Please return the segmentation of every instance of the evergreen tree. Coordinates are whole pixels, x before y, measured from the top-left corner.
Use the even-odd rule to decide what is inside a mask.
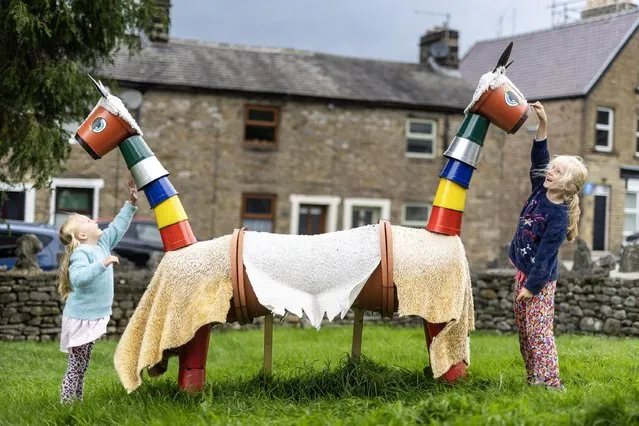
[[[152,0],[0,0],[0,181],[10,183],[31,181],[38,187],[47,186],[50,177],[60,171],[69,153],[69,134],[62,129],[64,123],[81,122],[97,100],[95,89],[87,75],[88,71],[111,61],[118,48],[125,47],[135,53],[140,47],[140,31],[149,30],[158,10]]]

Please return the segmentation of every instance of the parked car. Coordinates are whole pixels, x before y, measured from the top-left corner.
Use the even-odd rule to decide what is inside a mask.
[[[6,266],[8,270],[14,267],[16,260],[15,252],[18,238],[26,234],[34,234],[41,242],[44,249],[36,255],[39,267],[44,270],[52,270],[57,269],[60,256],[64,253],[65,249],[59,239],[58,228],[50,225],[34,223],[27,223],[22,221],[12,220],[6,220],[0,223],[0,266]]]
[[[133,262],[139,267],[145,267],[153,252],[163,252],[164,250],[160,233],[155,220],[148,218],[139,218],[135,217],[126,233],[113,251],[116,255],[127,259]],[[112,217],[105,217],[97,219],[98,225],[101,229],[105,229],[113,219]]]
[[[624,240],[621,245],[635,244],[639,242],[639,233],[633,233],[635,234],[628,235]]]

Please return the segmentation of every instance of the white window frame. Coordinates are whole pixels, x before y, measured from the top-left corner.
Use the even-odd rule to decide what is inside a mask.
[[[402,205],[401,219],[401,223],[403,226],[418,227],[425,227],[427,224],[429,219],[432,212],[432,204],[428,203],[409,202]],[[422,223],[417,221],[408,221],[406,218],[406,207],[428,207],[428,216],[426,219],[426,223]]]
[[[636,124],[635,143],[635,157],[639,157],[639,115],[637,115],[636,118]]]
[[[627,208],[625,204],[625,198],[624,201],[624,225],[625,223],[625,214],[634,214],[635,218],[635,233],[639,231],[639,179],[627,179],[626,190],[624,196],[628,193],[634,193],[636,198],[635,208]],[[632,232],[629,232],[624,229],[622,234],[625,240],[626,237],[633,234]]]
[[[378,198],[344,198],[343,219],[343,229],[350,229],[353,227],[352,218],[352,211],[354,207],[372,207],[381,209],[380,219],[386,219],[390,220],[391,200]]]
[[[50,185],[52,190],[51,191],[49,207],[49,217],[48,224],[53,225],[55,221],[55,209],[56,193],[57,187],[70,188],[89,188],[94,189],[93,198],[93,207],[92,218],[95,219],[99,216],[99,211],[100,189],[104,188],[104,179],[68,178],[53,178]]]
[[[24,222],[33,223],[35,220],[36,191],[32,184],[28,183],[18,184],[12,184],[0,183],[0,191],[13,192],[25,192],[24,218]]]
[[[406,119],[405,128],[404,148],[406,157],[417,158],[424,158],[431,159],[435,158],[437,151],[437,121],[433,119],[424,119],[410,118]],[[417,153],[408,151],[408,138],[423,140],[432,140],[432,153]],[[410,123],[428,123],[432,125],[432,133],[428,136],[423,133],[414,133],[410,132]]]
[[[337,226],[338,210],[341,198],[337,196],[315,195],[291,194],[289,198],[291,206],[290,234],[297,235],[299,228],[299,219],[300,205],[305,204],[320,205],[327,206],[327,215],[326,232],[333,232],[337,230]]]
[[[595,132],[595,150],[601,152],[611,152],[613,148],[613,140],[614,118],[614,109],[607,107],[597,107],[596,112],[608,112],[609,116],[609,120],[608,124],[601,124],[597,123],[597,113],[595,116],[595,130],[603,130],[608,132],[608,144],[605,146],[601,146],[597,145],[596,136]]]

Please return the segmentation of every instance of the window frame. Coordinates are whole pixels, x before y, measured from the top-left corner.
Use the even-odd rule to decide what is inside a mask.
[[[628,179],[624,193],[624,211],[623,209],[624,219],[623,221],[624,225],[622,232],[623,240],[630,235],[632,235],[639,232],[639,179]],[[632,213],[635,217],[635,232],[630,232],[625,230],[625,216]],[[627,208],[625,198],[628,193],[631,193],[635,195],[635,208]]]
[[[432,203],[414,202],[406,202],[401,205],[402,207],[401,222],[402,226],[413,227],[418,227],[422,228],[426,226],[432,212]],[[428,211],[427,217],[425,223],[423,223],[416,221],[410,221],[406,219],[406,211],[407,207],[427,207]]]
[[[35,220],[36,190],[31,183],[13,184],[0,183],[0,192],[25,192],[24,217],[24,222],[29,223],[33,223]]]
[[[242,197],[240,215],[240,221],[241,227],[244,227],[244,219],[267,219],[271,221],[272,228],[271,228],[274,233],[276,228],[277,206],[277,195],[272,193],[255,193],[252,192],[248,193],[242,193]],[[271,200],[271,214],[253,213],[247,213],[246,211],[248,199],[267,199]]]
[[[344,230],[353,228],[352,215],[353,208],[358,207],[364,207],[381,208],[380,219],[385,219],[390,220],[391,203],[391,199],[371,198],[344,198],[343,203],[344,203],[343,212],[343,221],[342,226]]]
[[[104,180],[102,179],[65,178],[52,178],[50,185],[51,189],[49,203],[49,215],[48,222],[51,226],[55,224],[56,205],[57,195],[57,188],[80,188],[93,189],[92,215],[92,219],[96,219],[99,217],[100,199],[100,190],[104,188]]]
[[[433,159],[436,157],[437,149],[437,120],[426,118],[406,118],[405,128],[404,147],[406,157],[415,158],[420,158]],[[428,140],[432,140],[432,153],[422,153],[412,152],[408,150],[408,139]],[[424,133],[414,133],[410,131],[410,127],[411,123],[429,123],[432,127],[432,131],[429,137]]]
[[[278,147],[279,135],[279,130],[280,108],[277,106],[269,105],[247,104],[244,107],[244,129],[243,142],[246,147],[266,148],[270,148],[274,149]],[[274,128],[274,140],[270,141],[251,139],[247,139],[247,126]],[[249,110],[266,111],[273,112],[275,118],[271,122],[251,120],[249,118]]]
[[[637,114],[636,117],[636,124],[635,143],[635,157],[639,157],[639,114]]]
[[[327,233],[337,231],[337,226],[338,210],[341,198],[337,196],[321,195],[290,194],[289,200],[291,204],[290,225],[290,235],[298,235],[299,225],[300,206],[304,204],[315,205],[322,205],[327,206],[327,216],[325,229]]]
[[[614,136],[614,109],[609,107],[597,106],[596,110],[595,119],[595,134],[594,143],[595,151],[600,152],[612,152],[613,148]],[[607,145],[605,146],[597,145],[597,130],[608,131]],[[600,124],[597,120],[597,116],[600,111],[603,112],[608,112],[609,119],[608,124]]]

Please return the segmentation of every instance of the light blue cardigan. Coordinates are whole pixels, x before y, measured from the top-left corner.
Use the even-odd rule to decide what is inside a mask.
[[[105,267],[103,261],[112,254],[110,250],[116,246],[126,232],[137,209],[127,201],[118,214],[99,239],[96,245],[88,244],[82,244],[72,252],[70,261],[69,274],[72,290],[69,294],[64,308],[63,315],[72,318],[88,320],[94,320],[111,315],[114,291],[113,265]]]

